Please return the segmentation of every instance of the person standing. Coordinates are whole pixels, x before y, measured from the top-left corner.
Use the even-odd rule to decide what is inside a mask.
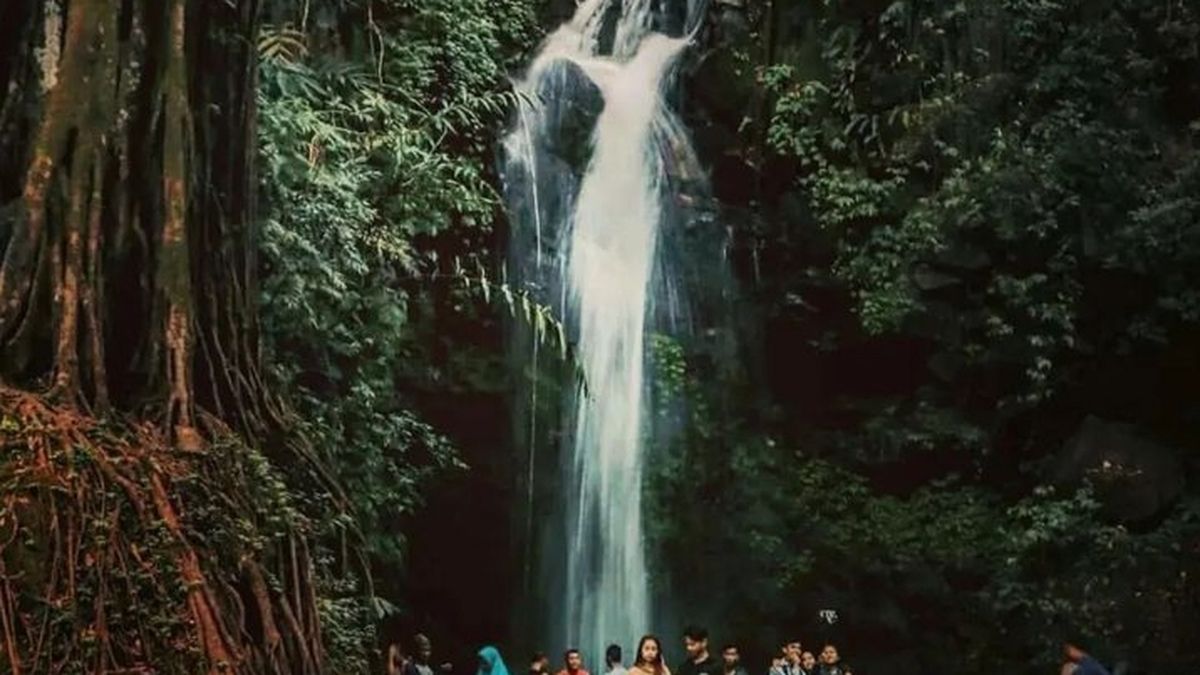
[[[531,659],[529,671],[530,675],[551,675],[550,664],[549,657],[543,652],[535,652]]]
[[[1074,664],[1075,668],[1071,671],[1076,675],[1111,675],[1110,671],[1091,656],[1080,648],[1076,643],[1070,642],[1066,642],[1063,646],[1063,652],[1068,664]]]
[[[605,657],[606,667],[606,672],[610,675],[627,675],[628,671],[622,664],[623,657],[621,647],[615,644],[610,644],[606,649]]]
[[[684,633],[684,645],[688,656],[678,670],[678,675],[722,675],[723,668],[720,662],[711,656],[708,649],[708,634],[706,629],[698,626],[689,626]]]
[[[802,644],[799,640],[792,640],[783,647],[784,663],[782,669],[784,675],[803,675],[801,663],[803,650]]]
[[[496,648],[490,645],[482,648],[478,653],[479,663],[477,675],[510,675],[500,654]]]
[[[431,665],[433,653],[432,644],[430,640],[426,635],[419,633],[412,638],[412,656],[408,658],[402,672],[406,675],[435,675]],[[443,663],[438,667],[441,674],[445,674],[451,672],[453,666],[449,663]]]
[[[741,666],[740,659],[740,650],[736,644],[728,643],[722,649],[723,675],[748,675],[747,670]]]
[[[801,675],[817,675],[818,671],[817,661],[814,654],[808,650],[801,653],[800,666],[800,671]]]
[[[584,670],[582,655],[578,649],[573,648],[567,650],[564,654],[564,669],[559,671],[558,675],[589,675],[588,671]]]
[[[387,675],[405,675],[408,668],[409,662],[400,644],[396,643],[389,644],[386,660],[386,671]]]
[[[821,654],[821,662],[818,671],[819,675],[846,675],[848,669],[841,663],[840,656],[836,647],[832,644],[826,644],[823,648]]]
[[[777,656],[771,660],[771,664],[769,668],[768,675],[785,675],[784,671],[785,659],[781,656]]]
[[[772,659],[770,668],[767,675],[787,675],[785,668],[787,663],[788,645],[781,646],[778,654]]]
[[[672,675],[665,663],[662,655],[661,644],[657,637],[649,634],[641,638],[638,645],[634,664],[630,671],[630,675]]]

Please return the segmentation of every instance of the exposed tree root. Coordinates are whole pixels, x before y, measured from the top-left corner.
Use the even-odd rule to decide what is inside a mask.
[[[307,537],[312,536],[277,469],[329,496],[331,511],[347,512],[348,498],[306,440],[289,431],[297,426],[263,380],[257,311],[255,125],[259,0],[72,0],[28,4],[12,50],[21,68],[9,69],[0,117],[0,181],[13,203],[0,205],[0,379],[25,391],[0,385],[0,674],[82,672],[320,673],[325,665]]]
[[[151,425],[134,427],[101,423],[66,404],[53,404],[40,396],[0,386],[0,578],[0,650],[9,662],[8,672],[99,672],[321,673],[322,654],[315,613],[315,596],[304,534],[285,522],[272,532],[253,526],[261,517],[248,508],[288,510],[287,504],[263,504],[263,494],[238,494],[245,486],[230,484],[215,466],[227,470],[250,450],[228,438],[201,455],[172,451],[164,434]],[[270,569],[283,569],[280,576],[272,578]]]

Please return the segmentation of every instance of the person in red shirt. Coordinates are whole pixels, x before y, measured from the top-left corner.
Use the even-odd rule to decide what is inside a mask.
[[[570,649],[565,652],[564,657],[565,668],[556,675],[590,675],[583,667],[583,661],[581,652],[577,649]]]

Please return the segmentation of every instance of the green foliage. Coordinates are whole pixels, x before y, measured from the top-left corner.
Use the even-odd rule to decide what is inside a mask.
[[[340,577],[333,571],[333,560],[327,557],[317,563],[325,571],[323,592],[318,600],[317,611],[321,623],[324,642],[327,647],[329,663],[336,664],[336,672],[357,673],[368,673],[377,671],[369,655],[375,652],[377,639],[374,626],[380,615],[376,608],[372,607],[371,599],[358,592],[358,578],[354,575]]]
[[[266,65],[263,73],[261,140],[265,182],[274,208],[265,225],[262,248],[268,271],[263,280],[264,329],[273,350],[277,376],[292,392],[309,435],[331,462],[349,493],[356,496],[355,513],[374,550],[398,558],[396,531],[400,518],[419,504],[419,486],[430,470],[452,466],[455,458],[443,439],[413,416],[396,394],[396,373],[413,348],[406,339],[409,297],[402,276],[416,267],[411,240],[418,232],[435,232],[446,225],[446,215],[463,194],[462,207],[477,214],[487,211],[486,191],[470,171],[455,168],[466,163],[437,150],[431,131],[414,125],[411,107],[384,96],[389,91],[364,70],[345,64],[323,71],[296,64]],[[405,183],[419,187],[416,199],[399,198]]]
[[[496,303],[502,305],[512,319],[524,322],[531,331],[533,341],[557,348],[559,358],[572,363],[576,368],[578,377],[582,377],[582,371],[574,361],[571,346],[567,339],[565,326],[554,314],[551,308],[532,299],[527,289],[514,289],[507,281],[495,282],[489,279],[485,268],[477,262],[477,274],[473,276],[463,269],[460,259],[455,258],[454,277],[460,280],[466,290],[477,292],[479,298],[489,304]]]
[[[707,599],[689,612],[708,611],[724,632],[754,635],[750,648],[769,649],[798,634],[805,640],[834,639],[864,670],[984,673],[1044,669],[1054,662],[1061,638],[1081,635],[1105,661],[1134,660],[1173,672],[1185,662],[1184,626],[1196,618],[1186,610],[1196,597],[1190,581],[1200,571],[1195,560],[1179,554],[1200,536],[1200,505],[1193,496],[1150,532],[1133,532],[1102,517],[1099,503],[1088,489],[1066,493],[1044,486],[1011,504],[990,487],[954,478],[931,482],[906,495],[889,495],[856,472],[740,428],[721,428],[717,433],[696,431],[657,451],[649,479],[648,534],[657,553],[656,578],[671,578],[671,595]],[[818,610],[836,608],[841,622],[832,628],[817,621]],[[709,413],[689,414],[691,424],[713,427]],[[869,645],[854,637],[874,635]]]
[[[841,641],[851,663],[869,672],[1030,672],[1054,667],[1056,640],[1075,633],[1109,664],[1123,658],[1150,672],[1190,672],[1199,657],[1189,637],[1197,628],[1194,549],[1199,531],[1194,473],[1198,314],[1200,255],[1200,92],[1193,73],[1200,72],[1200,17],[1193,4],[1150,0],[953,2],[776,2],[745,10],[753,26],[731,61],[756,65],[760,90],[749,100],[738,146],[724,150],[761,170],[755,196],[745,198],[757,218],[740,231],[751,298],[768,320],[761,380],[775,396],[768,406],[741,401],[727,417],[712,414],[728,397],[729,381],[708,379],[694,347],[655,344],[656,375],[675,398],[659,405],[685,433],[656,449],[648,486],[651,536],[674,596],[711,598],[705,610],[722,630],[752,636],[762,650],[795,636]],[[1050,487],[1053,461],[1083,418],[1093,414],[1124,421],[1174,447],[1192,483],[1152,520],[1124,525],[1099,505],[1107,495],[1083,485]],[[820,608],[837,608],[842,622],[830,628],[815,618]]]
[[[764,81],[777,96],[768,136],[774,150],[797,157],[817,225],[829,231],[840,249],[834,272],[851,287],[859,315],[867,331],[921,333],[967,368],[984,368],[1012,374],[997,404],[1008,409],[1028,409],[1056,394],[1077,365],[1095,357],[1154,347],[1194,319],[1199,261],[1196,200],[1186,195],[1197,187],[1196,111],[1179,105],[1194,94],[1177,74],[1200,64],[1192,37],[1200,33],[1200,16],[1183,3],[1130,0],[1097,2],[1014,2],[894,3],[868,18],[827,6],[816,20],[826,78],[800,79],[796,66],[778,65],[769,70]],[[1122,298],[1094,290],[1110,284],[1124,285]]]
[[[434,332],[444,313],[475,304],[474,292],[507,298],[510,310],[521,305],[543,333],[562,334],[551,318],[503,285],[489,282],[482,263],[474,280],[446,265],[464,255],[483,261],[499,199],[489,178],[491,132],[513,101],[504,79],[515,53],[535,34],[530,4],[521,0],[394,0],[369,3],[311,2],[299,7],[279,5],[269,13],[279,23],[261,38],[259,156],[267,208],[262,238],[264,335],[274,378],[287,394],[315,451],[330,467],[350,499],[350,512],[307,512],[325,544],[316,554],[323,594],[318,604],[331,657],[340,672],[370,672],[375,639],[372,623],[403,600],[370,597],[367,574],[373,569],[393,580],[401,575],[406,558],[404,531],[434,477],[466,467],[448,440],[417,414],[411,384],[446,388],[433,357],[445,340]],[[467,368],[486,371],[495,355],[479,356],[462,347],[454,355]],[[361,545],[369,558],[361,568],[353,551]]]
[[[327,223],[317,244],[351,249],[345,263],[358,272],[371,268],[370,254],[387,255],[410,273],[417,269],[411,239],[418,235],[437,235],[452,225],[451,217],[479,220],[489,218],[496,199],[483,179],[477,161],[457,155],[444,145],[444,137],[453,130],[453,116],[466,113],[455,107],[429,114],[405,99],[409,94],[395,85],[378,81],[364,65],[330,62],[316,65],[276,63],[263,66],[261,139],[263,144],[264,175],[274,203],[287,206],[286,219],[297,222]],[[302,187],[305,200],[281,201],[296,197]],[[280,228],[279,219],[271,218],[271,228]]]
[[[753,409],[745,392],[704,374],[694,345],[659,335],[651,338],[656,427],[668,430],[653,449],[646,524],[662,565],[653,572],[678,597],[712,599],[709,613],[774,647],[777,626],[816,638],[815,610],[835,606],[844,620],[831,636],[870,636],[847,649],[871,672],[1021,672],[1049,667],[1055,642],[1066,630],[1090,635],[1104,658],[1138,656],[1167,673],[1196,650],[1182,639],[1195,622],[1194,544],[1200,532],[1194,489],[1143,530],[1132,531],[1102,516],[1092,492],[1048,488],[1044,464],[1081,416],[1098,412],[1137,422],[1183,444],[1195,402],[1129,372],[1196,372],[1190,342],[1200,328],[1200,155],[1197,151],[1200,16],[1179,0],[775,3],[747,8],[756,21],[778,21],[776,63],[762,63],[757,97],[769,119],[746,119],[732,136],[758,130],[765,147],[739,153],[796,170],[795,181],[757,203],[754,250],[769,259],[759,300],[765,315],[805,326],[804,339],[764,355],[768,371],[799,352],[810,358],[814,408]],[[498,203],[489,169],[492,135],[513,99],[503,83],[534,31],[531,4],[517,0],[387,0],[369,3],[315,0],[263,36],[260,149],[267,211],[262,249],[264,324],[274,375],[289,393],[315,446],[345,485],[373,566],[394,574],[403,564],[403,526],[434,477],[461,464],[447,440],[414,412],[413,382],[433,391],[497,389],[494,362],[447,329],[446,314],[494,302],[566,354],[561,323],[485,265]],[[219,525],[247,546],[275,525],[308,521],[328,538],[317,557],[329,648],[347,672],[367,670],[374,636],[368,624],[390,604],[361,594],[365,582],[337,547],[351,522],[294,505],[264,480],[265,502],[278,506],[256,526]],[[920,372],[888,381],[887,364],[909,359]],[[737,74],[756,61],[748,48],[731,60]],[[488,309],[461,322],[492,330]],[[846,361],[879,361],[866,377]],[[809,383],[788,381],[779,388],[792,394]]]

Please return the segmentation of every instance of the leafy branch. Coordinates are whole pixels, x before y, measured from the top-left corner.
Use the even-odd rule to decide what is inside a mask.
[[[533,338],[538,343],[556,348],[559,358],[570,366],[584,396],[589,396],[586,377],[573,344],[567,339],[565,326],[549,306],[536,302],[525,289],[514,289],[503,279],[497,283],[489,279],[485,268],[480,261],[475,260],[475,275],[468,274],[458,256],[454,260],[453,277],[461,282],[465,290],[477,293],[489,306],[494,299],[502,302],[512,318],[523,320],[533,331]]]

